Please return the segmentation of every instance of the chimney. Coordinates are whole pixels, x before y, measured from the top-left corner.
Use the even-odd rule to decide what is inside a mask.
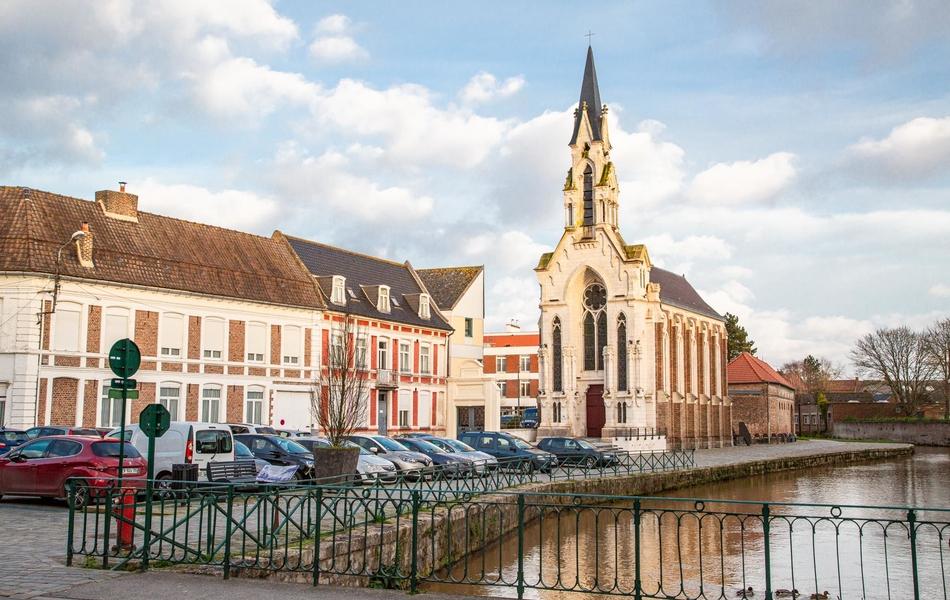
[[[137,212],[138,196],[125,192],[126,182],[119,182],[119,191],[107,190],[97,191],[95,195],[96,200],[100,205],[105,215],[111,218],[127,221],[137,222]]]
[[[80,230],[86,234],[76,240],[76,251],[78,260],[81,266],[88,268],[94,268],[93,257],[93,235],[87,222],[83,222]]]

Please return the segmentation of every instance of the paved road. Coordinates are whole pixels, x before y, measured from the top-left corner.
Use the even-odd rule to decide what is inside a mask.
[[[239,600],[277,594],[284,600],[313,596],[310,586],[245,580],[225,582],[215,577],[166,573],[134,574],[66,567],[64,561],[68,512],[64,505],[56,502],[5,498],[0,503],[0,597],[25,598],[120,598],[124,600],[151,599],[157,596],[184,597],[228,596],[230,600]],[[705,467],[791,456],[811,455],[900,445],[826,441],[802,441],[794,444],[701,450],[696,452],[696,466]],[[369,590],[335,591],[334,595],[346,600],[405,598],[404,593]]]

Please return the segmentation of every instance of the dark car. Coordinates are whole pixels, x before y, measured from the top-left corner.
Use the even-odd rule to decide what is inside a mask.
[[[96,428],[71,427],[65,426],[38,426],[27,429],[25,433],[31,440],[42,437],[66,435],[75,436],[103,437]]]
[[[465,432],[458,438],[476,450],[484,452],[498,458],[500,468],[511,468],[516,467],[525,470],[539,470],[549,472],[557,465],[557,458],[552,454],[534,447],[520,438],[505,432]]]
[[[539,424],[539,412],[537,407],[527,407],[524,411],[521,421],[521,427],[525,428],[536,429]]]
[[[44,437],[27,442],[0,457],[0,495],[15,495],[67,498],[66,481],[72,478],[76,483],[74,504],[77,508],[85,506],[90,500],[114,485],[118,472],[119,441],[114,439],[103,439],[96,436],[64,436]],[[124,443],[123,479],[123,487],[143,488],[147,465],[145,459],[130,443]]]
[[[611,466],[619,463],[619,459],[616,453],[610,450],[598,448],[586,440],[577,439],[566,437],[547,437],[538,441],[537,447],[555,455],[561,464],[576,465],[581,465],[588,468],[603,467]]]
[[[0,429],[0,456],[10,451],[14,448],[30,440],[25,431],[10,429]]]
[[[474,462],[470,459],[449,452],[420,437],[403,437],[398,440],[406,449],[424,454],[432,460],[433,465],[442,469],[448,476],[460,476],[474,472]]]
[[[310,450],[292,440],[275,435],[263,434],[236,434],[233,438],[249,448],[252,454],[257,458],[262,459],[273,465],[286,466],[297,466],[298,468],[294,476],[298,480],[312,479],[314,470],[314,463],[313,456]]]

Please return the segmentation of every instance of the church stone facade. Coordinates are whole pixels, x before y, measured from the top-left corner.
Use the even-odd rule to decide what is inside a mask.
[[[601,438],[632,450],[721,447],[732,444],[731,404],[726,391],[726,338],[724,318],[711,308],[683,277],[653,266],[645,245],[628,245],[618,227],[619,189],[615,166],[611,159],[607,107],[601,103],[592,51],[589,47],[580,97],[570,142],[571,164],[563,189],[564,231],[553,252],[543,254],[535,270],[541,287],[540,391],[541,422],[538,436],[561,435]]]

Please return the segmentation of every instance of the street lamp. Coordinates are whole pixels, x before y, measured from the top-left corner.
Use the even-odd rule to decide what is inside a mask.
[[[87,233],[85,230],[77,230],[71,235],[70,239],[65,242],[58,248],[56,256],[56,269],[54,281],[53,299],[49,314],[53,314],[56,308],[60,284],[62,261],[62,251],[70,244],[86,237]]]

